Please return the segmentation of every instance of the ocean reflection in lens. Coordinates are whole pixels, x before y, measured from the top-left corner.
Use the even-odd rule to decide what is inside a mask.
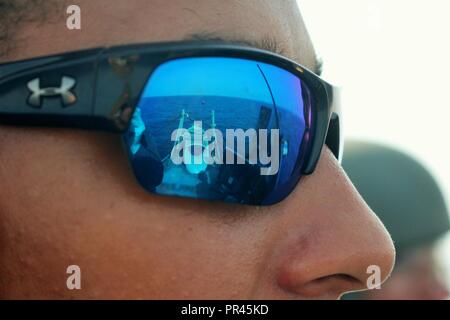
[[[298,157],[305,131],[304,109],[310,110],[308,95],[309,91],[299,78],[285,70],[275,66],[255,61],[234,58],[201,57],[172,60],[159,66],[152,75],[145,87],[130,126],[124,137],[132,166],[138,180],[147,190],[163,195],[170,195],[248,204],[271,204],[279,201],[291,191]],[[260,146],[262,142],[267,143],[269,159],[278,159],[276,175],[261,175],[261,169],[267,168],[270,164],[262,164],[259,157],[253,162],[252,146],[256,146],[257,155],[261,154]],[[234,141],[227,141],[227,129],[248,133],[255,130],[256,135],[246,133],[244,141],[237,136]],[[266,129],[268,134],[265,142],[261,141],[260,131]],[[184,161],[174,161],[174,154],[180,156]],[[231,153],[234,161],[230,162],[226,155]],[[242,141],[245,145],[244,149],[237,148]],[[274,140],[273,132],[279,132]]]

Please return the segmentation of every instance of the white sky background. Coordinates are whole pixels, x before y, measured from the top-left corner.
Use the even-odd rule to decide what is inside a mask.
[[[443,188],[449,205],[450,193],[450,0],[297,0],[305,19],[318,52],[324,60],[324,78],[341,84],[344,89],[343,103],[345,115],[345,137],[357,138],[386,143],[412,154],[429,168]],[[450,272],[450,236],[444,249],[448,267]]]

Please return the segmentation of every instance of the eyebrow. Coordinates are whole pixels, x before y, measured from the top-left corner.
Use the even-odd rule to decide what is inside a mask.
[[[185,38],[185,40],[202,41],[218,41],[232,44],[248,46],[272,52],[281,55],[285,55],[286,50],[282,44],[274,38],[266,37],[260,40],[256,41],[241,39],[227,39],[218,35],[214,33],[208,33],[196,33],[192,34]],[[317,75],[321,75],[323,66],[323,62],[320,57],[316,57],[314,65],[314,71]]]

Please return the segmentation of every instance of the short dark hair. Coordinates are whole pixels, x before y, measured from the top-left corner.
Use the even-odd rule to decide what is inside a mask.
[[[44,21],[55,11],[51,8],[60,8],[64,1],[36,0],[0,0],[0,57],[4,56],[14,46],[13,39],[14,34],[21,24],[27,21],[41,20]]]

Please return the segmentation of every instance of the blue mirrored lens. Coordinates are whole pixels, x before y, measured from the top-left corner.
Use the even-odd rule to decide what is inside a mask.
[[[300,79],[288,71],[272,65],[246,59],[211,57],[174,59],[161,65],[154,71],[144,89],[128,130],[124,135],[124,140],[136,178],[144,188],[157,194],[258,205],[271,204],[280,201],[292,191],[299,179],[302,154],[308,136],[306,128],[310,122],[309,117],[311,106],[309,90]]]

